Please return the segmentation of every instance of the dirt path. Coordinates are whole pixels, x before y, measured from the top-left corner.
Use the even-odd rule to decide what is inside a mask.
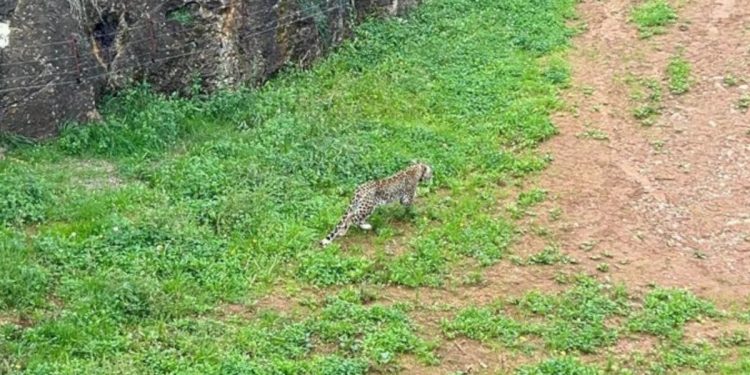
[[[634,25],[627,22],[632,1],[584,1],[578,8],[589,29],[575,40],[571,58],[573,69],[573,89],[569,90],[565,101],[576,108],[576,113],[560,113],[555,121],[562,133],[544,145],[544,150],[556,158],[542,178],[541,186],[558,195],[557,203],[564,212],[566,226],[560,229],[558,235],[564,249],[581,260],[586,270],[593,272],[601,261],[598,254],[607,254],[612,281],[625,281],[630,288],[640,288],[652,283],[665,286],[680,286],[720,302],[745,302],[750,294],[750,121],[750,114],[737,110],[736,105],[741,95],[749,93],[747,80],[733,87],[722,84],[723,77],[730,73],[745,80],[750,77],[750,0],[691,0],[679,10],[679,22],[664,35],[645,40],[639,39]],[[662,113],[653,127],[643,127],[632,114],[631,89],[624,80],[626,76],[664,78],[668,60],[680,50],[692,66],[694,82],[687,94],[673,96],[664,88]],[[600,129],[610,138],[606,142],[579,135],[590,128]]]
[[[557,265],[551,268],[521,267],[503,262],[486,270],[483,286],[461,289],[459,293],[435,291],[428,293],[388,291],[400,299],[423,305],[446,303],[454,307],[490,301],[499,297],[518,296],[532,289],[552,291],[560,287],[554,281],[555,272],[601,274],[597,268],[604,262],[610,267],[603,277],[615,282],[624,282],[632,293],[654,285],[686,288],[725,307],[747,304],[750,293],[750,115],[735,107],[742,95],[750,94],[750,0],[689,0],[678,11],[680,20],[664,34],[643,41],[628,18],[635,0],[585,1],[577,9],[588,30],[575,38],[569,55],[572,68],[572,88],[566,91],[565,101],[572,110],[559,112],[554,120],[561,133],[544,144],[541,151],[552,154],[554,161],[536,183],[553,197],[536,211],[540,212],[560,208],[563,218],[554,222],[540,214],[535,224],[549,227],[562,250],[580,262],[574,265]],[[479,373],[510,372],[520,364],[534,362],[532,358],[505,351],[499,352],[471,340],[460,339],[440,347],[439,354],[443,360],[439,371],[408,362],[405,373],[448,373],[459,369]],[[662,109],[653,126],[645,127],[633,115],[632,87],[626,77],[656,78],[662,86]],[[665,71],[670,59],[680,53],[691,64],[693,83],[687,93],[676,96],[668,92]],[[524,256],[540,251],[546,241],[530,234],[514,247],[514,254]],[[440,316],[429,310],[419,324],[437,332]],[[622,342],[643,349],[653,344],[654,339]],[[609,139],[599,140],[581,135],[594,128]],[[722,82],[729,73],[739,78],[738,85],[729,87]]]

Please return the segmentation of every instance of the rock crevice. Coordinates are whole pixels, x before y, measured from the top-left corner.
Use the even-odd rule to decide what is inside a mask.
[[[66,0],[17,0],[0,3],[0,131],[35,138],[42,138],[55,135],[60,125],[70,121],[83,122],[97,119],[97,102],[105,93],[120,90],[137,81],[146,80],[158,91],[187,93],[199,81],[204,92],[210,92],[220,88],[259,84],[287,63],[306,67],[350,36],[354,24],[369,15],[398,15],[415,6],[420,0]]]

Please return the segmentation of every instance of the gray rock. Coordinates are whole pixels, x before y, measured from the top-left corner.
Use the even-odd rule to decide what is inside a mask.
[[[188,94],[199,81],[201,91],[210,92],[220,88],[259,84],[289,62],[305,68],[351,35],[353,25],[369,15],[400,15],[418,4],[418,0],[91,0],[0,0],[0,22],[10,23],[9,45],[0,49],[0,131],[36,138],[56,135],[60,125],[69,122],[82,122],[99,119],[95,106],[105,93],[119,90],[145,79],[159,92]]]

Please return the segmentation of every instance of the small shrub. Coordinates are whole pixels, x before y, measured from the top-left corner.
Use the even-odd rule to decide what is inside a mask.
[[[317,285],[325,286],[349,284],[363,280],[371,264],[368,260],[364,259],[343,256],[339,254],[332,247],[323,251],[315,251],[303,256],[301,260],[298,272],[299,278]]]
[[[566,264],[571,262],[571,258],[561,252],[557,246],[547,246],[540,252],[529,257],[527,264],[547,265],[560,264]]]
[[[535,365],[523,366],[516,371],[516,375],[597,375],[602,372],[595,367],[582,364],[578,359],[571,357],[563,357],[550,359]]]
[[[750,107],[750,94],[745,94],[738,100],[737,104],[737,108],[743,112],[747,112]]]
[[[677,15],[673,7],[665,0],[648,0],[643,3],[635,7],[631,13],[631,19],[637,26],[641,38],[646,38],[664,33],[667,26],[677,21]]]
[[[453,320],[442,322],[442,328],[445,335],[449,338],[454,338],[460,335],[473,339],[483,341],[498,339],[506,345],[510,346],[514,345],[521,334],[528,332],[523,325],[505,316],[500,312],[488,307],[480,308],[472,307],[462,310]]]
[[[21,239],[8,237],[0,228],[0,276],[0,310],[11,309],[27,309],[44,306],[51,279],[51,275],[43,268],[33,261],[24,249],[24,245]]]
[[[40,179],[36,177],[35,172],[24,168],[0,168],[0,224],[9,225],[19,225],[41,222],[45,217],[48,204],[52,201],[52,195],[48,186]]]
[[[711,303],[698,298],[688,291],[676,289],[666,289],[658,288],[646,294],[643,310],[635,315],[629,322],[630,329],[635,332],[643,332],[666,337],[680,337],[685,323],[703,316],[715,315],[716,311]]]
[[[667,71],[670,92],[677,95],[682,94],[688,91],[691,83],[690,80],[691,68],[689,62],[680,56],[672,58],[668,64]]]

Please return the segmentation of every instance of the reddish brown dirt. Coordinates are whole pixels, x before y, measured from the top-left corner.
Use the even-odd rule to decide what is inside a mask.
[[[577,38],[570,56],[573,70],[573,89],[568,90],[566,102],[577,109],[576,113],[560,113],[555,120],[562,133],[544,145],[543,150],[554,155],[554,162],[541,178],[541,185],[559,197],[556,202],[563,210],[566,226],[557,234],[565,250],[583,261],[583,267],[592,273],[602,260],[588,258],[592,253],[605,252],[611,255],[609,276],[614,281],[624,282],[632,289],[653,284],[688,288],[698,294],[721,302],[746,301],[750,293],[750,135],[750,116],[735,107],[741,95],[750,93],[746,81],[734,87],[724,87],[721,78],[730,73],[747,80],[750,75],[750,0],[691,0],[678,10],[680,21],[664,35],[645,40],[638,39],[635,26],[627,21],[633,1],[584,1],[578,8],[589,29]],[[630,89],[622,78],[629,74],[639,77],[656,77],[662,80],[664,108],[654,127],[643,127],[633,116]],[[692,66],[694,82],[688,93],[675,97],[667,89],[665,70],[669,60],[681,50]],[[606,132],[610,140],[600,141],[578,136],[589,126]],[[596,244],[593,250],[583,251],[580,245],[587,242]],[[655,142],[661,143],[661,150],[654,147]]]
[[[541,148],[554,156],[554,162],[539,178],[538,185],[548,191],[553,198],[537,211],[540,217],[530,224],[551,227],[553,240],[580,263],[572,266],[522,267],[504,262],[485,271],[483,285],[455,290],[416,290],[390,288],[383,291],[384,297],[425,306],[449,305],[454,308],[518,296],[531,289],[554,290],[562,288],[553,281],[555,272],[599,274],[613,282],[624,282],[631,291],[644,290],[653,285],[687,288],[726,307],[746,304],[750,295],[750,117],[735,106],[742,94],[750,94],[750,0],[689,0],[678,10],[680,21],[661,36],[640,40],[635,25],[628,22],[630,10],[637,1],[614,0],[606,1],[583,1],[577,9],[588,30],[576,38],[569,56],[572,64],[572,88],[565,93],[565,101],[574,110],[560,112],[554,120],[561,132]],[[520,364],[535,362],[535,358],[492,348],[467,339],[443,342],[438,352],[442,360],[439,367],[426,367],[414,361],[404,360],[404,373],[422,374],[510,372]],[[653,127],[644,127],[632,114],[631,88],[623,78],[629,75],[660,80],[663,90],[662,111]],[[665,71],[669,60],[680,52],[691,63],[693,82],[688,93],[677,96],[668,93]],[[609,354],[624,358],[630,353],[650,351],[656,343],[655,337],[624,337]],[[439,335],[440,312],[417,311],[412,313],[426,336]],[[547,240],[527,234],[514,248],[514,254],[524,257],[541,250]],[[716,338],[719,328],[691,325],[687,336]],[[579,135],[591,127],[607,133],[608,141],[599,141]],[[559,221],[548,220],[543,211],[559,207],[563,214]],[[742,79],[738,86],[726,87],[721,81],[727,73]],[[596,269],[602,262],[610,265],[606,273]],[[595,356],[587,360],[603,360]]]
[[[482,271],[483,281],[477,286],[460,286],[460,274],[453,278],[456,283],[444,289],[390,287],[377,291],[377,303],[409,303],[416,309],[410,312],[422,336],[429,340],[440,339],[439,366],[427,366],[408,356],[399,362],[404,374],[447,374],[459,371],[474,374],[510,373],[520,365],[538,361],[539,351],[529,356],[465,339],[441,340],[440,320],[453,316],[458,308],[517,297],[533,289],[553,292],[566,287],[555,282],[555,274],[591,273],[614,282],[624,282],[630,291],[644,290],[652,285],[687,288],[726,307],[746,306],[750,291],[750,115],[734,107],[741,96],[750,92],[750,0],[688,0],[679,10],[680,21],[663,35],[642,41],[628,18],[635,0],[584,0],[577,9],[588,30],[575,38],[569,57],[572,64],[572,87],[564,93],[566,103],[576,110],[559,112],[554,120],[561,132],[541,148],[555,157],[550,167],[540,175],[535,185],[547,190],[551,197],[525,225],[529,231],[513,248],[514,255],[524,258],[553,241],[580,263],[571,265],[519,266],[506,261]],[[622,78],[629,76],[660,79],[663,89],[663,109],[654,126],[645,128],[632,115],[631,87]],[[669,93],[665,79],[668,60],[680,52],[691,63],[694,81],[689,92],[677,97]],[[626,359],[629,353],[649,353],[659,342],[654,337],[637,335],[623,338],[604,354],[584,357],[585,361],[604,362],[608,355]],[[262,299],[255,306],[227,305],[224,310],[225,315],[242,315],[265,308],[289,312],[296,306],[295,298],[285,295]],[[717,324],[693,324],[687,327],[688,338],[715,340],[730,328],[747,329]],[[374,245],[355,235],[343,244],[358,244],[364,253],[372,256]],[[580,136],[589,127],[604,131],[609,139],[603,142]],[[733,88],[722,85],[722,78],[730,73],[742,80]],[[551,234],[544,238],[532,233],[534,227],[549,227]],[[560,208],[563,218],[552,221],[545,211]],[[399,235],[387,248],[398,254],[402,239]],[[603,263],[609,264],[606,273],[596,268]]]

